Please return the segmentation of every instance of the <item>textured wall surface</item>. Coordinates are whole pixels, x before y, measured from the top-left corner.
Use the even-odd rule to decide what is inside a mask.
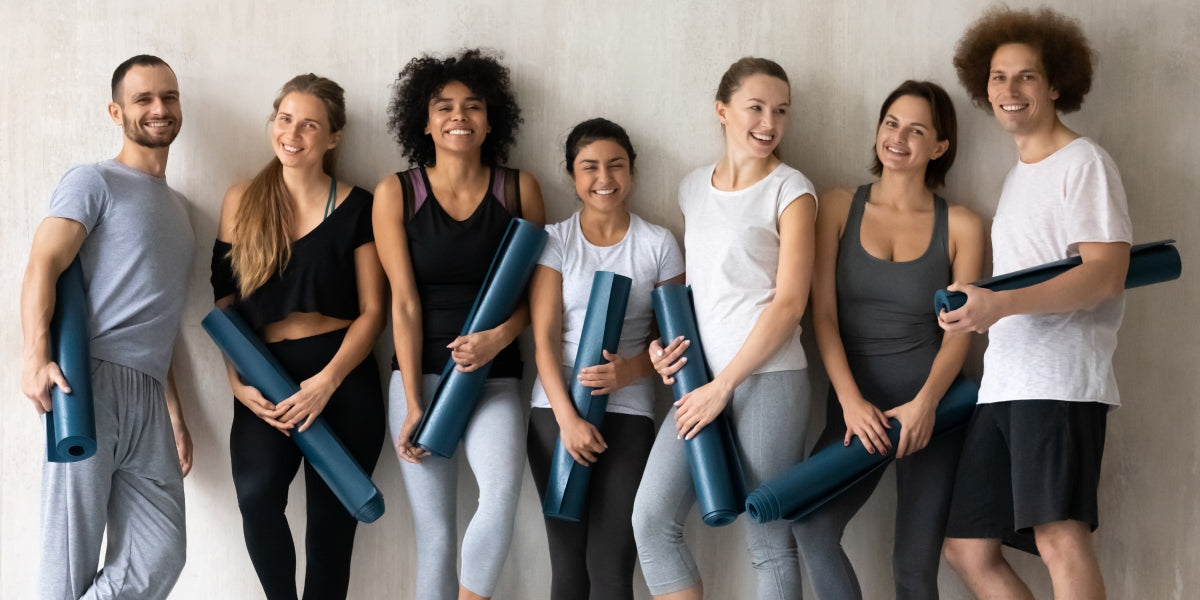
[[[179,73],[186,124],[172,151],[167,179],[190,198],[197,242],[193,284],[177,354],[178,376],[196,449],[195,468],[186,481],[190,558],[172,598],[255,598],[261,593],[244,548],[231,480],[227,440],[233,407],[219,356],[198,325],[209,306],[208,259],[222,193],[231,182],[252,175],[270,156],[265,124],[276,89],[294,74],[311,71],[334,78],[346,88],[350,123],[342,146],[340,178],[368,187],[404,165],[384,126],[389,87],[401,65],[416,54],[483,44],[506,54],[526,117],[511,162],[541,179],[551,220],[565,218],[576,206],[558,148],[570,127],[583,118],[606,115],[628,127],[641,159],[633,207],[646,218],[683,232],[674,190],[684,173],[719,156],[722,141],[710,100],[721,72],[736,58],[749,53],[776,58],[794,81],[792,121],[781,155],[823,188],[865,181],[878,102],[901,80],[912,77],[941,81],[959,105],[961,147],[944,195],[990,217],[1016,149],[987,115],[970,107],[950,65],[954,42],[987,2],[660,1],[612,0],[605,2],[360,1],[335,6],[310,0],[165,3],[6,0],[0,8],[0,180],[5,190],[0,228],[0,417],[0,598],[20,600],[36,597],[41,428],[19,385],[21,357],[18,293],[32,235],[57,180],[70,165],[115,156],[120,136],[105,114],[111,70],[126,57],[146,51],[164,57]],[[1095,85],[1082,111],[1065,121],[1107,148],[1122,171],[1138,241],[1178,237],[1184,260],[1183,281],[1131,292],[1115,362],[1125,406],[1111,415],[1100,498],[1103,524],[1094,539],[1112,598],[1195,598],[1200,587],[1200,455],[1197,353],[1200,299],[1197,143],[1200,133],[1199,4],[1189,1],[1063,0],[1056,7],[1080,18],[1100,57]],[[415,563],[411,521],[393,453],[387,448],[374,478],[388,499],[388,512],[379,522],[359,529],[351,590],[352,598],[411,598]],[[548,595],[548,554],[532,481],[526,478],[513,545],[496,598],[537,599]],[[890,597],[892,475],[848,530],[845,542],[870,598]],[[693,518],[690,533],[712,599],[750,598],[753,578],[741,541],[741,525],[710,531]],[[1013,556],[1039,597],[1050,597],[1048,579],[1036,558]],[[464,524],[475,504],[472,479],[464,469],[459,518]],[[967,591],[946,568],[942,572],[943,598],[967,598]],[[290,512],[297,537],[303,535],[303,499],[294,486]],[[823,398],[825,383],[814,359],[815,397]],[[823,408],[816,409],[811,430],[824,420]],[[386,338],[379,354],[391,355]],[[639,598],[648,598],[639,576]]]

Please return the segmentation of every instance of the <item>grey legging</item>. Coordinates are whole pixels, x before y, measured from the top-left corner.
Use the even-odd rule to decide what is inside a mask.
[[[490,597],[502,570],[513,533],[513,523],[525,465],[526,424],[517,378],[488,379],[480,401],[463,437],[462,446],[452,460],[429,456],[416,465],[400,460],[401,472],[413,514],[417,549],[416,598],[420,600],[452,600],[458,597],[458,584],[479,595]],[[465,455],[479,486],[479,505],[463,536],[461,579],[456,576],[457,519],[456,515],[458,459]],[[393,371],[389,391],[389,423],[394,447],[407,412],[407,403],[399,371]],[[422,382],[425,407],[429,404],[438,383],[438,375],[425,375]]]
[[[673,410],[659,429],[633,508],[633,526],[643,573],[652,594],[666,594],[690,588],[701,580],[697,566],[685,544],[683,533],[685,520],[696,498],[682,440],[677,439]],[[804,441],[810,405],[810,394],[807,370],[792,370],[753,375],[737,387],[725,414],[732,419],[750,489],[803,459]],[[747,521],[745,525],[746,542],[758,582],[757,599],[762,600],[788,600],[801,598],[800,566],[795,541],[787,521],[759,524]]]

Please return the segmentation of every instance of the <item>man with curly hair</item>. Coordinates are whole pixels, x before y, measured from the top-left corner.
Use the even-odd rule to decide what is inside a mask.
[[[976,105],[991,112],[1016,143],[1020,160],[1007,175],[993,222],[994,273],[1010,272],[1077,255],[1083,264],[1049,281],[1019,290],[995,292],[960,283],[949,288],[967,293],[968,301],[961,309],[939,315],[946,331],[991,331],[978,403],[962,454],[947,531],[944,555],[979,598],[1034,598],[1001,554],[1001,540],[1020,546],[1030,535],[1050,574],[1055,598],[1103,599],[1104,585],[1090,535],[1098,524],[1097,493],[1108,409],[1120,404],[1111,361],[1124,308],[1123,291],[1132,234],[1124,190],[1113,161],[1100,146],[1063,125],[1057,114],[1079,109],[1092,81],[1093,52],[1077,22],[1048,9],[1024,12],[997,8],[978,20],[959,41],[954,62],[959,78]]]

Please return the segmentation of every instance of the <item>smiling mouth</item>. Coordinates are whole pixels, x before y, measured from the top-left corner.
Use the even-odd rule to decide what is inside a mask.
[[[764,134],[751,132],[750,135],[758,141],[763,142],[772,142],[775,136],[773,135]]]
[[[173,122],[169,120],[152,120],[150,121],[145,121],[144,126],[148,128],[157,129],[166,128],[171,126]]]
[[[281,147],[286,151],[290,153],[299,153],[302,149],[302,148],[285,144],[281,144]]]
[[[613,194],[616,192],[616,189],[601,189],[597,190],[593,190],[593,193],[597,195],[605,196]]]
[[[1001,104],[1000,107],[1004,112],[1009,113],[1018,112],[1028,107],[1028,104]]]
[[[906,150],[891,146],[885,144],[885,150],[890,153],[898,155],[905,156],[911,154]]]
[[[459,136],[472,135],[474,130],[467,129],[452,129],[445,132],[449,135],[455,135]]]

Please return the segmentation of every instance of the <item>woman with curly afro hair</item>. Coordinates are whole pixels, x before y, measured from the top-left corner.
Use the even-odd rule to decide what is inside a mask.
[[[525,458],[525,419],[518,391],[522,365],[516,339],[530,322],[526,305],[495,329],[458,336],[510,220],[515,216],[543,225],[544,209],[538,181],[528,173],[504,166],[521,120],[508,71],[494,56],[474,48],[446,58],[423,56],[411,60],[398,75],[389,109],[389,126],[412,168],[385,178],[376,188],[373,225],[381,261],[390,283],[395,355],[389,393],[389,423],[414,518],[418,559],[415,597],[424,600],[490,598],[504,562],[511,539]],[[457,459],[433,458],[409,441],[437,386],[439,374],[450,359],[459,371],[472,371],[491,363],[487,382],[463,439],[464,453],[479,487],[478,508],[465,532],[462,544],[461,577],[456,575],[457,519]]]

